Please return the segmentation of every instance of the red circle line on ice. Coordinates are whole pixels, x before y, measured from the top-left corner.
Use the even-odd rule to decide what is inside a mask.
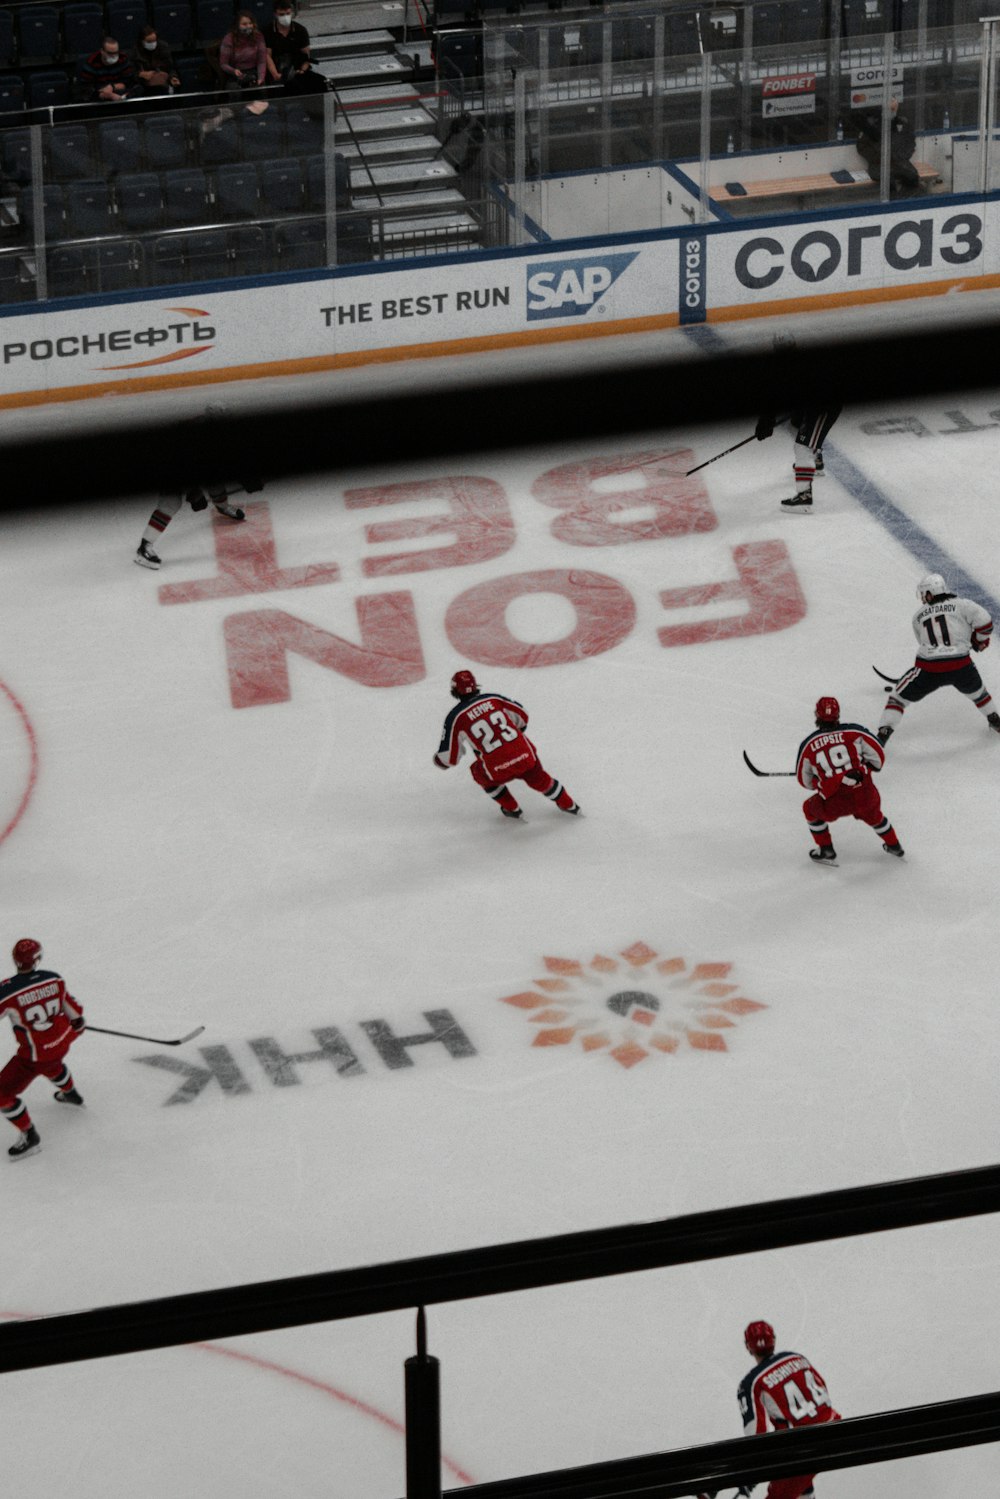
[[[0,690],[10,703],[20,720],[28,742],[30,759],[28,779],[17,806],[7,823],[0,831],[0,845],[4,842],[15,829],[23,816],[31,799],[38,777],[39,761],[37,741],[33,726],[24,707],[14,692],[0,678]]]
[[[304,1385],[348,1406],[360,1414],[368,1417],[400,1435],[405,1435],[405,1427],[392,1416],[322,1380],[256,1355],[210,1343],[196,1343],[188,1346],[197,1350],[221,1356],[245,1363],[265,1372],[274,1373]],[[451,1459],[442,1453],[442,1463],[462,1484],[473,1485],[474,1479]],[[35,1320],[35,1314],[0,1311],[0,1319],[15,1320]]]

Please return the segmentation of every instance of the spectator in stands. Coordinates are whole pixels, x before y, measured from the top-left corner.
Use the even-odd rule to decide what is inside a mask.
[[[898,112],[898,98],[892,97],[890,102],[891,118],[889,130],[888,186],[890,199],[918,195],[924,190],[917,170],[911,161],[916,148],[916,137],[908,119]],[[867,165],[872,180],[877,183],[881,181],[882,162],[881,157],[883,112],[879,106],[865,111],[858,111],[854,116],[858,129],[857,151]]]
[[[137,94],[142,97],[170,94],[180,86],[180,80],[175,71],[171,51],[167,43],[159,39],[154,26],[147,24],[142,27],[133,60],[137,78]]]
[[[120,102],[128,98],[135,90],[137,81],[134,67],[129,58],[122,55],[117,40],[105,35],[100,49],[79,63],[77,74],[77,91],[80,102]]]
[[[293,94],[325,90],[325,80],[312,72],[310,54],[310,38],[306,27],[294,19],[292,0],[276,0],[273,18],[263,33],[267,51],[267,67],[270,78],[275,82],[284,84],[286,92]]]
[[[267,51],[263,36],[253,16],[246,12],[239,12],[233,27],[222,39],[219,52],[219,65],[224,78],[224,88],[233,92],[262,85],[267,75]]]

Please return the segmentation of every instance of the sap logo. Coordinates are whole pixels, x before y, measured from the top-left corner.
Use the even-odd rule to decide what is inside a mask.
[[[585,315],[594,307],[625,270],[637,257],[638,252],[605,255],[598,262],[581,260],[548,262],[538,265],[527,278],[527,318],[534,319]]]

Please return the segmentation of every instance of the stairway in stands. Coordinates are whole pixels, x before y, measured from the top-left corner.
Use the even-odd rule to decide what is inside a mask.
[[[336,147],[349,163],[353,207],[372,215],[381,258],[391,260],[429,253],[479,248],[477,220],[466,205],[456,170],[441,152],[428,44],[417,30],[421,40],[398,41],[406,12],[400,0],[339,0],[335,3],[305,8],[299,16],[310,32],[312,61],[337,92]]]

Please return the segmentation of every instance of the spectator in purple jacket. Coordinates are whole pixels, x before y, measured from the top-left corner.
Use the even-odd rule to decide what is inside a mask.
[[[129,97],[136,87],[136,75],[132,62],[122,54],[116,39],[106,35],[100,49],[79,63],[77,73],[77,91],[81,102],[92,102],[96,101],[119,102]]]
[[[246,12],[240,12],[232,29],[224,36],[220,45],[219,64],[225,79],[225,87],[234,91],[244,88],[259,86],[264,83],[267,70],[267,51],[263,35],[259,29],[253,16]]]

